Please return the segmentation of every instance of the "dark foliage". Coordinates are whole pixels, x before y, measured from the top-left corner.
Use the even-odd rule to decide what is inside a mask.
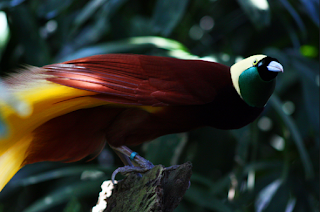
[[[155,164],[171,165],[190,161],[194,164],[190,187],[176,212],[196,211],[200,212],[213,211],[224,212],[279,211],[294,212],[319,211],[319,39],[319,0],[272,0],[266,1],[236,0],[134,0],[45,0],[0,0],[0,74],[4,75],[28,64],[38,66],[97,54],[114,53],[134,53],[184,58],[200,58],[218,61],[231,66],[236,60],[258,53],[263,53],[276,58],[281,62],[285,70],[284,74],[279,75],[276,90],[261,117],[252,124],[239,130],[227,131],[205,128],[186,133],[162,137],[135,149]],[[56,163],[42,163],[26,166],[20,171],[0,194],[0,212],[29,211],[60,211],[71,212],[88,211],[95,205],[102,181],[108,179],[115,167],[123,165],[107,147],[100,156],[92,161],[68,164]]]

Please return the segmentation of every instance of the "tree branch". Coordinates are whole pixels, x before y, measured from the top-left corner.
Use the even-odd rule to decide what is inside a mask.
[[[172,211],[177,207],[186,191],[189,187],[189,183],[192,172],[192,164],[188,162],[178,166],[174,170],[165,168],[161,165],[157,165],[152,169],[144,174],[142,178],[140,178],[135,174],[131,174],[117,184],[115,186],[110,197],[106,199],[107,203],[107,207],[104,212],[142,211]]]

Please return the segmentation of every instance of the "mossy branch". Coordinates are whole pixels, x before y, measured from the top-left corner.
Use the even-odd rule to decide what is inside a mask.
[[[186,191],[189,187],[191,174],[192,174],[192,164],[188,162],[178,166],[173,170],[167,169],[161,165],[157,165],[152,169],[144,174],[142,178],[140,178],[135,174],[131,174],[117,184],[115,186],[110,197],[106,199],[107,203],[107,208],[103,211],[107,212],[112,211],[112,212],[135,211],[172,211],[177,207]]]

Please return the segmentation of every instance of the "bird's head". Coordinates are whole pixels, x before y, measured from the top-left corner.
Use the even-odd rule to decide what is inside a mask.
[[[240,61],[233,65],[230,70],[232,79],[233,85],[240,96],[248,105],[255,107],[264,107],[274,90],[275,86],[275,79],[279,72],[283,72],[283,68],[277,59],[272,58],[264,55],[254,55]]]

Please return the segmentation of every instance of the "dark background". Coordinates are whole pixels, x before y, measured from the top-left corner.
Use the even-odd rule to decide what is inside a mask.
[[[0,0],[0,74],[4,75],[22,67],[26,64],[37,66],[103,53],[134,53],[183,58],[200,58],[217,61],[231,66],[235,61],[253,54],[263,53],[278,59],[284,67],[284,73],[279,75],[276,90],[261,117],[252,124],[239,130],[226,131],[205,128],[182,134],[164,136],[152,142],[135,148],[142,155],[156,164],[170,165],[191,161],[194,165],[190,188],[176,211],[181,212],[197,211],[240,212],[263,211],[278,212],[319,212],[319,40],[319,0],[272,0],[267,1],[233,0],[96,0],[89,1],[81,0]],[[88,211],[95,205],[102,181],[108,179],[115,168],[122,165],[120,161],[107,146],[99,157],[89,162],[79,162],[70,164],[54,163],[39,163],[26,166],[15,176],[0,194],[0,212],[27,211],[56,211],[73,212]]]

